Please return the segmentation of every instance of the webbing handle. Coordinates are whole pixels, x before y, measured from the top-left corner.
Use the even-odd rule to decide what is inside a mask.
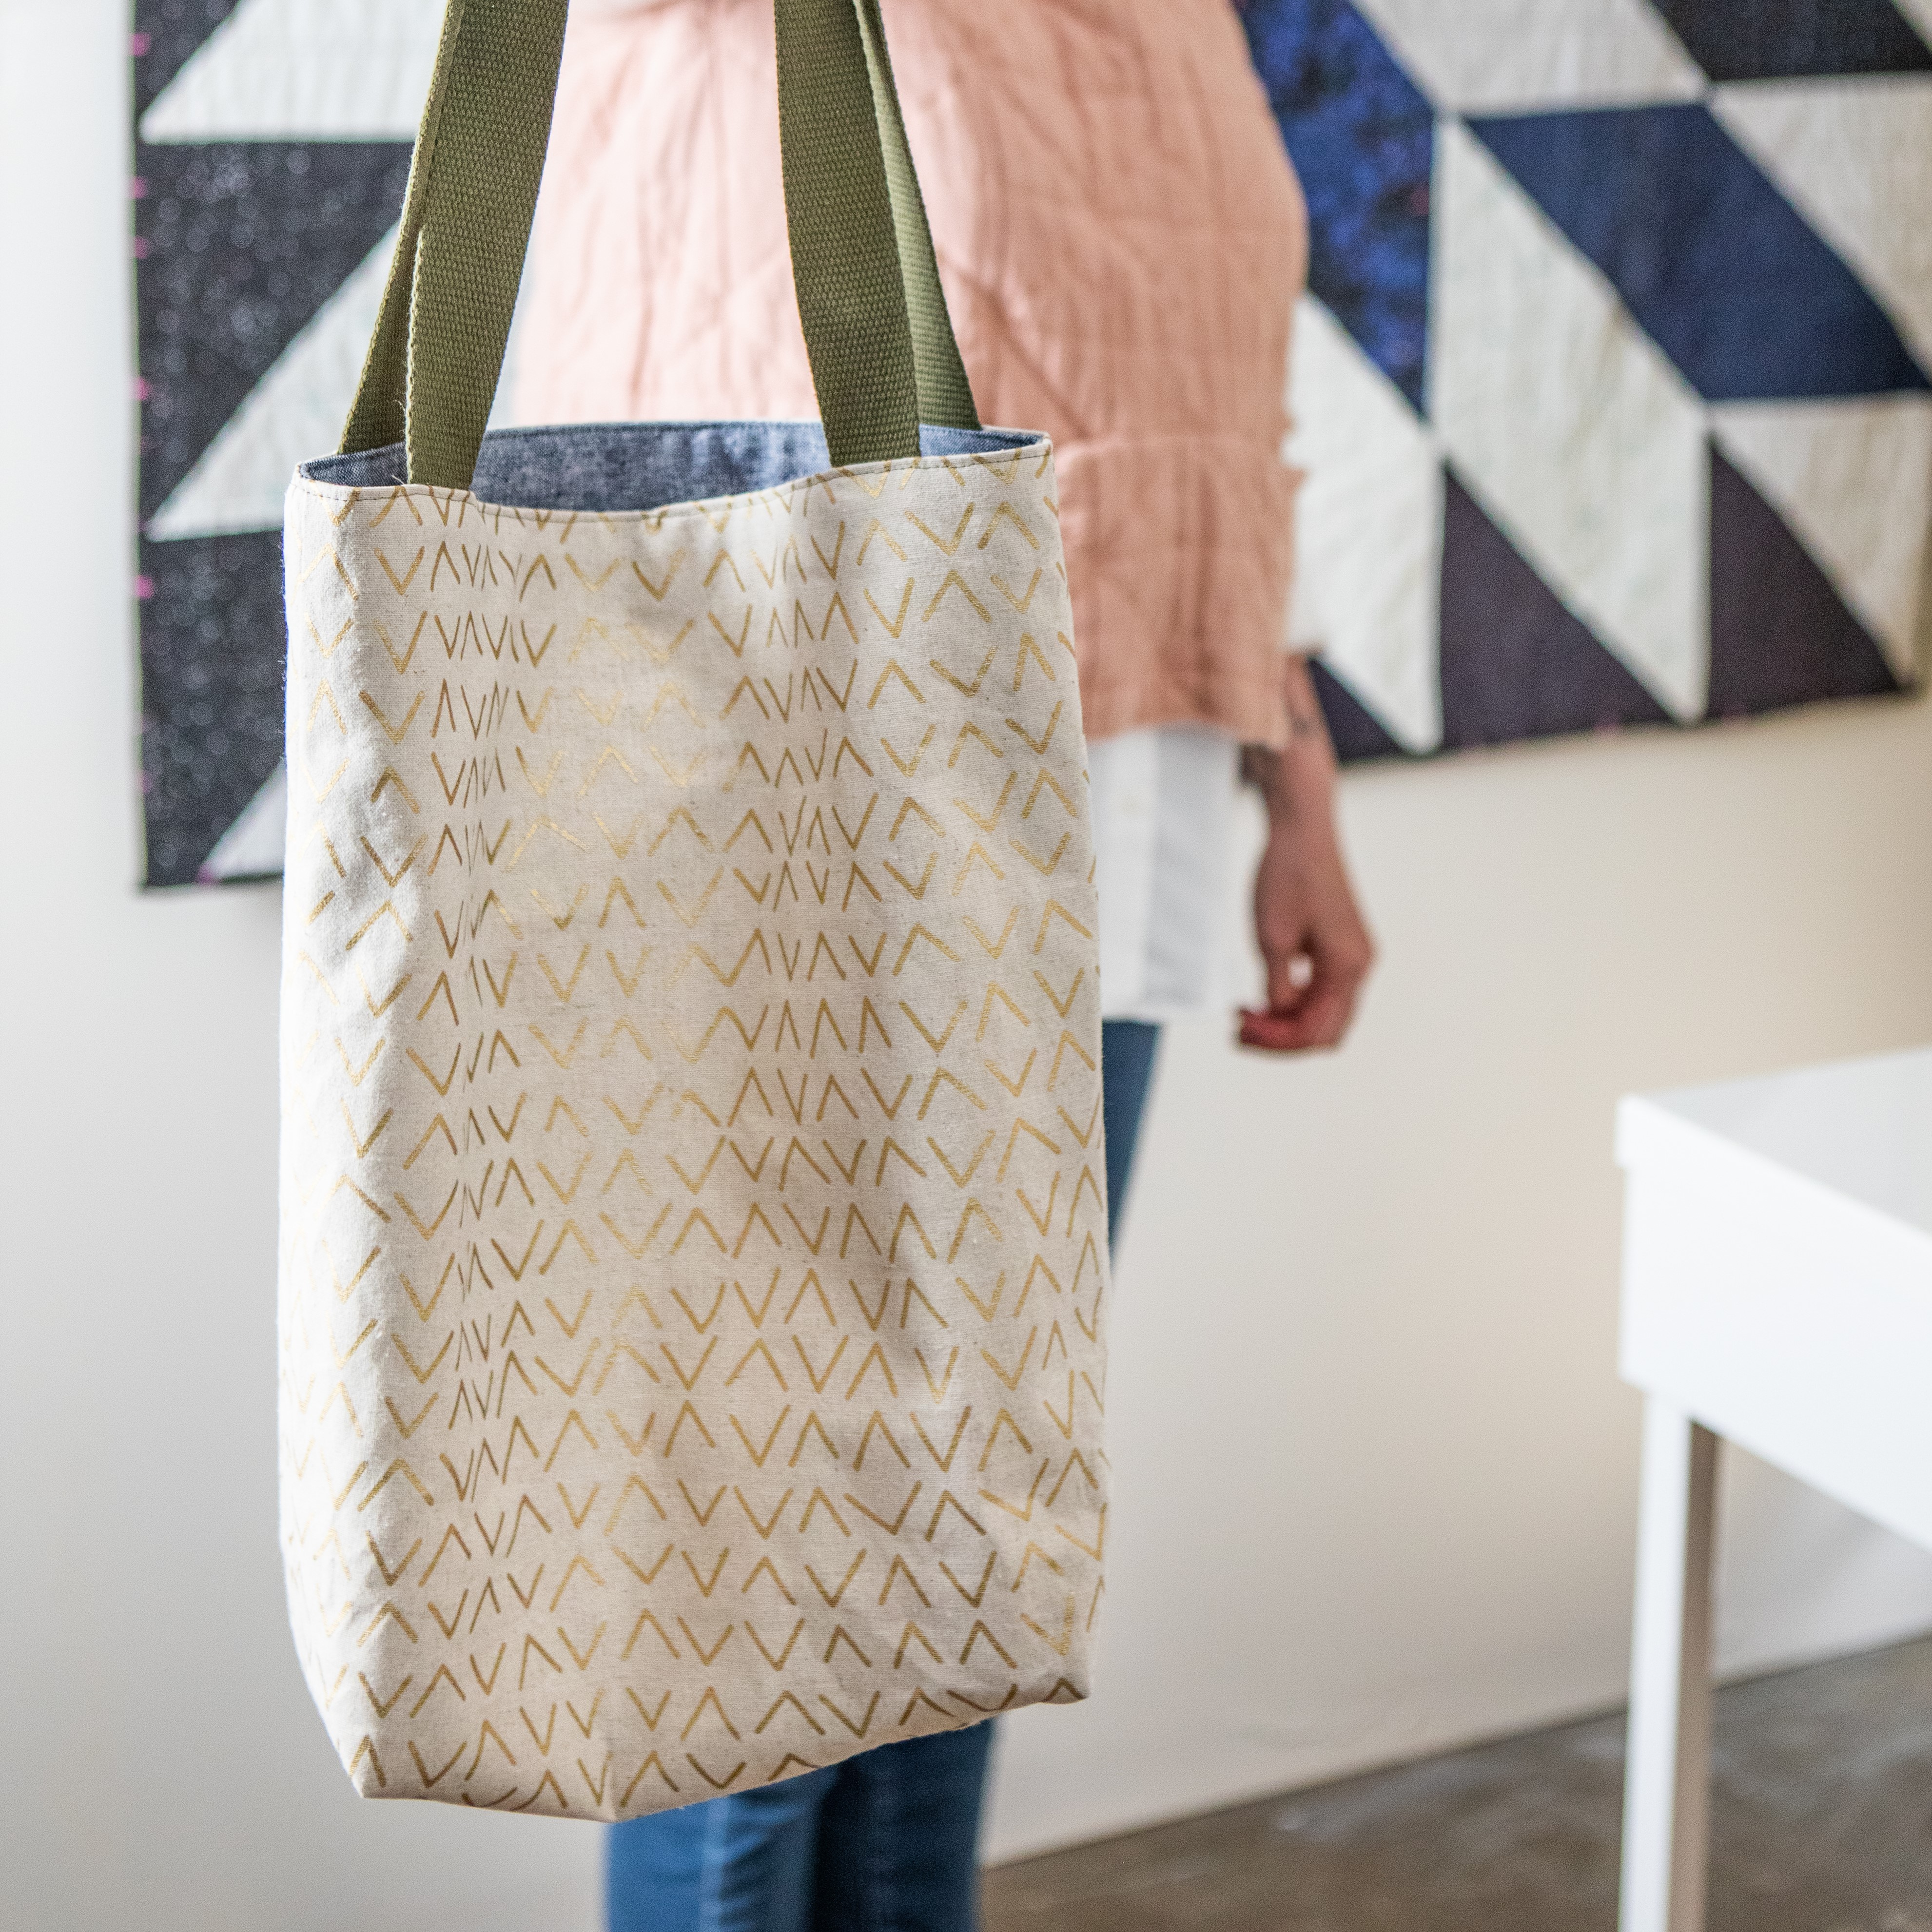
[[[568,0],[449,0],[413,160],[398,242],[341,447],[350,452],[404,442],[410,482],[468,488],[497,387],[526,253],[551,118]],[[832,464],[837,466],[918,454],[919,422],[978,428],[971,389],[954,338],[876,0],[774,0],[784,188],[799,310]]]

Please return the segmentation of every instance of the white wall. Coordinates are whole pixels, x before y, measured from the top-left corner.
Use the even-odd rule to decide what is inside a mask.
[[[1008,1852],[1197,1807],[1614,1701],[1623,1670],[1634,1484],[1635,1404],[1612,1373],[1618,1188],[1607,1150],[1615,1094],[1932,1036],[1932,710],[1894,706],[1828,712],[1711,734],[1567,746],[1351,780],[1348,825],[1387,958],[1353,1048],[1325,1064],[1277,1067],[1231,1056],[1209,1028],[1176,1033],[1164,1065],[1120,1281],[1111,1402],[1119,1500],[1102,1691],[1087,1707],[1022,1717],[1005,1736],[993,1844]],[[273,892],[137,896],[131,679],[123,8],[114,0],[0,0],[0,626],[8,722],[0,902],[5,1259],[0,1346],[0,1923],[42,1932],[589,1932],[596,1918],[594,1832],[353,1798],[307,1704],[282,1624],[273,1522]],[[1733,1663],[1816,1653],[1932,1623],[1932,1562],[1759,1472],[1735,1494],[1726,1630]]]
[[[552,1820],[518,1833],[447,1807],[364,1805],[351,1795],[306,1700],[284,1630],[274,1520],[274,1035],[278,906],[272,889],[138,897],[133,649],[126,55],[125,0],[0,0],[0,635],[8,743],[0,758],[0,1921],[11,1932],[494,1931],[589,1932],[597,1918],[594,1834]]]
[[[1351,777],[1345,822],[1384,958],[1349,1048],[1324,1063],[1278,1066],[1233,1052],[1212,1025],[1170,1032],[1119,1270],[1109,1397],[1116,1490],[1101,1694],[1080,1710],[1024,1714],[1011,1726],[993,1842],[1010,1852],[1284,1786],[1615,1703],[1627,1667],[1639,1405],[1614,1375],[1620,1186],[1609,1156],[1612,1108],[1619,1094],[1932,1039],[1932,707],[1896,704],[1840,708],[1704,733],[1572,742]],[[1932,1624],[1932,1558],[1737,1455],[1727,1479],[1720,1661],[1734,1672],[1876,1642]]]

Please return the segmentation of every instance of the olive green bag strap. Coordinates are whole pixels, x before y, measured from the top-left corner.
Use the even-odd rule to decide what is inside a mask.
[[[928,220],[906,133],[878,0],[861,0],[860,17],[864,28],[876,124],[892,200],[906,300],[914,345],[921,422],[975,430],[981,427],[967,374],[954,336]]]
[[[434,71],[416,146],[396,253],[344,438],[344,452],[404,443],[410,482],[467,488],[501,370],[546,149],[568,0],[449,0]],[[774,0],[784,183],[798,304],[832,463],[839,466],[918,454],[919,422],[977,428],[978,418],[951,326],[876,0]]]
[[[975,429],[980,423],[950,320],[921,191],[905,131],[877,0],[776,0],[781,146],[795,285],[817,395],[835,464],[917,454],[918,422]]]
[[[542,167],[563,36],[567,0],[448,0],[433,76],[416,141],[398,243],[341,448],[347,453],[405,442],[409,481],[467,488],[494,395],[514,309]]]

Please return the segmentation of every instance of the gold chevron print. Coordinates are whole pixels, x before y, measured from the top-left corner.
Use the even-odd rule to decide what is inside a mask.
[[[287,505],[291,794],[284,955],[280,1322],[281,1523],[290,1612],[307,1678],[344,1763],[362,1793],[614,1820],[783,1778],[890,1741],[1086,1693],[1106,1535],[1104,1318],[1108,1291],[1092,849],[1050,450],[1043,442],[999,460],[938,458],[831,473],[756,494],[632,515],[523,512],[422,487],[359,490],[299,479]]]

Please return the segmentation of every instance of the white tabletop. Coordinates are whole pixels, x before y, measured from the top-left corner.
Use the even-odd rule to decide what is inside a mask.
[[[1932,1360],[1932,1050],[1921,1048],[1733,1082],[1625,1099],[1618,1114],[1618,1154],[1628,1172],[1621,1364],[1627,1380],[1873,1518],[1932,1548],[1932,1403],[1925,1400],[1926,1364]]]
[[[1620,1124],[1618,1156],[1627,1168],[1641,1163],[1656,1144],[1651,1136],[1666,1121],[1696,1131],[1932,1237],[1932,1047],[1873,1056],[1765,1076],[1635,1096],[1626,1102]]]

